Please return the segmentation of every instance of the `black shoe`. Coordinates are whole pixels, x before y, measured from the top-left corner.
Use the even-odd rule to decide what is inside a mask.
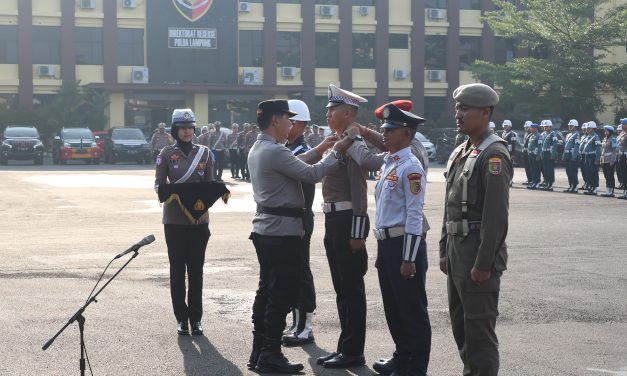
[[[187,335],[189,334],[188,325],[187,321],[179,321],[177,325],[177,333],[180,335]]]
[[[192,333],[192,335],[203,335],[203,330],[202,325],[200,321],[196,321],[191,323]]]
[[[529,181],[525,181],[525,182],[520,183],[523,185],[529,185],[533,183]]]
[[[338,355],[338,353],[337,352],[333,352],[329,354],[318,358],[317,359],[317,363],[318,365],[322,365],[327,361],[332,359]]]
[[[568,189],[563,190],[564,193],[571,193],[573,188],[573,187],[571,184]]]
[[[393,357],[392,359],[380,359],[373,364],[373,369],[378,373],[382,375],[392,375],[395,370],[395,365]]]
[[[552,184],[547,186],[543,189],[546,191],[552,192],[553,191],[553,187]]]
[[[260,355],[255,369],[260,373],[268,373],[272,372],[277,373],[296,373],[302,371],[304,367],[301,363],[293,363],[288,360],[281,352],[275,353],[263,351]]]
[[[345,368],[363,366],[365,363],[365,359],[363,355],[353,356],[340,353],[332,359],[328,360],[323,364],[325,368]]]
[[[247,367],[250,369],[254,369],[257,365],[261,351],[259,347],[253,347],[247,363]]]
[[[283,345],[288,347],[301,346],[307,344],[314,343],[314,338],[313,333],[311,330],[308,335],[304,336],[296,333],[289,334],[282,337],[282,341]]]

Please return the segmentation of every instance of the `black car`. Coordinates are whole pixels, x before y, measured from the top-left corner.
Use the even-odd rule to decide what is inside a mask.
[[[35,127],[15,126],[9,126],[3,131],[2,141],[0,148],[0,164],[4,165],[8,164],[8,160],[33,160],[34,164],[43,165],[44,146],[40,139],[39,133]]]
[[[113,164],[119,161],[133,161],[139,163],[144,163],[148,164],[152,162],[150,145],[147,141],[143,133],[139,128],[121,127],[117,128],[112,128],[107,136],[104,146],[104,153],[105,163],[109,163]]]

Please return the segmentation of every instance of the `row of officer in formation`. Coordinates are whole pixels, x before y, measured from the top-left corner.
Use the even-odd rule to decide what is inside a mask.
[[[599,186],[599,167],[602,168],[606,184],[606,191],[600,196],[607,197],[615,197],[614,192],[616,188],[625,190],[618,198],[627,199],[626,179],[627,175],[627,135],[623,127],[627,127],[627,119],[622,119],[617,129],[610,125],[603,126],[604,136],[603,140],[597,133],[597,124],[593,121],[583,123],[579,132],[579,122],[575,119],[571,119],[568,124],[569,132],[565,138],[562,159],[566,166],[566,173],[568,178],[569,186],[564,192],[577,194],[579,190],[583,190],[586,195],[598,195],[597,190]],[[557,137],[550,120],[544,120],[539,124],[529,121],[525,123],[525,136],[523,150],[527,182],[523,183],[530,189],[553,190],[555,171],[554,163],[557,158]],[[584,184],[578,188],[579,182],[579,169],[583,178]],[[544,133],[539,133],[540,126],[544,129]],[[620,185],[616,187],[616,179]],[[544,178],[541,183],[541,173]]]
[[[309,264],[309,246],[313,223],[312,206],[315,183],[322,181],[323,209],[325,220],[324,244],[336,297],[340,331],[336,348],[316,362],[326,368],[345,368],[365,365],[364,350],[366,334],[366,299],[364,277],[368,269],[366,239],[370,231],[366,177],[369,170],[378,170],[375,192],[376,211],[373,233],[377,241],[376,264],[386,320],[395,348],[392,357],[375,362],[373,368],[382,375],[426,375],[431,352],[431,326],[427,309],[426,281],[427,261],[426,237],[429,226],[423,210],[427,179],[427,156],[423,146],[414,137],[418,126],[426,121],[410,112],[411,101],[398,101],[381,106],[376,112],[382,123],[382,134],[355,123],[360,104],[366,99],[330,84],[326,117],[333,134],[311,149],[304,139],[304,130],[310,118],[306,104],[301,101],[271,100],[259,103],[256,118],[260,131],[248,154],[248,163],[256,208],[250,236],[259,264],[259,282],[252,309],[253,337],[248,366],[260,372],[300,372],[304,365],[291,362],[282,354],[281,346],[313,342],[312,318],[315,307],[315,292]],[[488,124],[498,100],[497,92],[483,84],[460,85],[454,92],[456,125],[469,138],[452,153],[447,165],[445,211],[439,244],[440,270],[447,275],[449,307],[453,336],[459,350],[465,375],[497,375],[499,366],[498,340],[495,331],[501,275],[506,268],[509,190],[513,169],[506,142],[489,131]],[[177,199],[165,201],[163,220],[170,262],[172,302],[179,334],[189,334],[188,323],[192,325],[192,334],[202,334],[202,266],[209,233],[207,211],[194,221],[188,215],[183,202],[190,201],[184,190],[178,190]],[[173,112],[172,135],[177,142],[162,149],[157,159],[156,186],[184,183],[202,184],[216,180],[210,147],[191,143],[195,121],[192,109],[182,109]],[[384,152],[376,154],[366,146],[366,140]],[[185,302],[185,268],[189,278],[188,298]],[[286,326],[286,317],[291,309],[294,322]],[[196,200],[195,209],[206,210],[207,206]]]

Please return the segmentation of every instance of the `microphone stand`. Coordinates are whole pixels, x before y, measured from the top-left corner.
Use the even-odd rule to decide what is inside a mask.
[[[84,331],[85,318],[83,314],[88,306],[93,302],[97,302],[96,298],[113,280],[138,254],[138,248],[133,250],[133,254],[123,266],[92,296],[69,320],[56,334],[43,345],[42,350],[46,350],[67,327],[76,321],[79,327],[80,337],[81,355],[79,364],[81,376],[85,376],[85,354]]]

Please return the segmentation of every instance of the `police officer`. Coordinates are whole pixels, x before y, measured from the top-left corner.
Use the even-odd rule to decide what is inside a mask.
[[[400,375],[426,375],[430,356],[431,340],[431,328],[427,308],[427,299],[425,286],[427,266],[426,242],[424,237],[423,220],[423,208],[426,183],[426,174],[419,160],[412,154],[411,145],[418,125],[424,123],[423,119],[409,112],[404,111],[389,103],[383,110],[383,141],[388,151],[385,161],[379,172],[379,179],[375,188],[376,212],[376,227],[374,231],[378,246],[376,264],[387,323],[396,347],[391,366],[394,373]],[[374,368],[387,374],[385,364],[375,363]]]
[[[238,132],[237,143],[237,170],[239,171],[238,175],[240,179],[245,180],[245,168],[246,164],[245,157],[246,159],[245,153],[245,149],[246,135],[250,128],[250,123],[243,123],[242,131]]]
[[[222,182],[222,175],[224,167],[225,160],[226,138],[225,134],[221,130],[221,122],[217,120],[214,124],[215,131],[210,134],[208,141],[208,146],[214,154],[215,158],[215,167],[214,171],[216,180]]]
[[[552,129],[553,125],[551,120],[544,120],[540,123],[545,129],[542,147],[542,160],[546,185],[541,189],[548,191],[553,191],[553,185],[555,181],[555,161],[557,157],[557,150],[558,138],[556,134]]]
[[[254,300],[252,320],[254,327],[253,347],[248,366],[262,372],[294,373],[303,370],[303,364],[289,362],[281,353],[281,338],[285,323],[286,315],[296,302],[301,271],[301,239],[303,235],[303,218],[305,203],[300,180],[312,184],[321,180],[323,176],[333,171],[338,164],[338,151],[327,154],[320,163],[313,166],[303,162],[284,146],[291,126],[290,117],[298,115],[290,111],[287,100],[269,100],[259,103],[257,110],[257,122],[262,131],[250,151],[248,158],[251,176],[254,199],[257,205],[257,211],[253,219],[253,229],[250,237],[256,250],[260,268],[259,286]]]
[[[516,149],[518,145],[518,137],[516,133],[512,129],[512,122],[509,120],[504,120],[501,126],[505,129],[502,134],[502,138],[508,143],[507,147],[510,154],[510,157],[513,164],[516,160]],[[510,185],[511,187],[511,182]]]
[[[367,270],[368,258],[365,243],[369,229],[369,220],[367,212],[367,196],[366,171],[350,159],[339,170],[326,176],[322,184],[323,208],[325,215],[325,233],[324,242],[333,284],[336,294],[336,299],[341,331],[336,351],[317,359],[317,363],[328,368],[342,368],[365,365],[364,350],[366,326],[366,299],[364,277]],[[368,100],[350,92],[329,84],[328,96],[329,100],[326,117],[330,128],[337,135],[342,135],[346,129],[356,119],[359,104]],[[360,139],[354,143],[365,143]]]
[[[622,199],[627,199],[627,117],[621,120],[620,128],[621,126],[621,132],[618,137],[617,141],[619,145],[619,155],[617,169],[619,177],[619,181],[621,184],[618,188],[624,190],[623,194],[617,198]]]
[[[581,139],[579,147],[579,154],[580,158],[579,166],[581,171],[582,179],[584,183],[578,190],[588,190],[588,173],[587,166],[585,162],[586,156],[584,153],[585,146],[590,136],[587,129],[588,123],[584,122],[581,127]]]
[[[524,128],[524,134],[523,151],[522,149],[523,157],[523,161],[527,180],[521,184],[528,185],[532,183],[531,166],[531,162],[529,158],[529,139],[531,134],[530,129],[532,122],[528,120],[529,121],[525,121],[523,128]]]
[[[587,122],[588,137],[583,148],[583,153],[585,156],[585,162],[588,179],[588,189],[583,193],[589,195],[598,195],[597,191],[599,184],[599,167],[601,156],[601,145],[602,143],[600,138],[596,132],[597,126],[594,121]]]
[[[210,234],[208,223],[209,217],[207,212],[198,221],[192,221],[177,202],[171,201],[163,205],[163,222],[170,266],[170,283],[172,304],[177,322],[177,334],[182,335],[189,334],[188,320],[191,324],[192,334],[200,336],[203,332],[201,321],[203,312],[202,303],[203,269],[206,248]],[[165,184],[206,182],[213,180],[212,162],[209,150],[204,146],[192,143],[195,126],[195,116],[191,109],[174,109],[172,116],[171,134],[177,143],[163,148],[156,159],[156,171],[155,188]],[[186,305],[185,299],[186,272],[189,282]]]
[[[151,140],[151,149],[155,158],[159,153],[165,146],[173,144],[173,140],[171,136],[165,132],[165,127],[167,126],[162,122],[158,124],[158,130],[153,133]]]
[[[529,128],[530,132],[528,143],[528,156],[530,165],[531,183],[527,187],[527,189],[535,190],[540,188],[541,167],[542,139],[539,133],[539,124],[535,123],[531,123]]]
[[[248,157],[250,150],[255,142],[257,138],[259,133],[258,126],[255,124],[251,124],[250,130],[247,134],[245,140],[245,147],[244,149],[246,158],[245,161],[245,167],[246,175],[244,180],[250,183],[250,173],[248,163]]]
[[[577,119],[571,119],[568,123],[570,133],[566,136],[564,150],[562,158],[566,165],[566,173],[568,178],[569,186],[567,189],[562,192],[578,194],[577,188],[579,183],[578,178],[579,155],[580,137],[578,130],[579,125]]]
[[[446,171],[446,195],[444,219],[440,244],[440,268],[448,277],[448,291],[449,309],[453,333],[464,367],[464,375],[475,375],[490,376],[498,374],[499,364],[498,340],[495,332],[501,276],[506,267],[507,251],[505,242],[508,226],[509,185],[512,174],[512,165],[505,141],[489,132],[488,123],[499,97],[491,87],[481,84],[470,84],[458,87],[453,94],[456,104],[456,118],[458,128],[471,137],[467,143],[455,149],[448,161]]]
[[[313,319],[316,306],[316,298],[314,281],[310,266],[310,249],[311,237],[314,226],[314,217],[312,206],[315,194],[315,184],[302,183],[302,188],[305,201],[303,221],[304,235],[301,240],[300,248],[301,256],[301,270],[299,294],[297,303],[292,309],[293,324],[283,334],[283,343],[287,346],[298,346],[314,342],[313,327]],[[300,100],[288,100],[289,110],[297,114],[290,118],[292,125],[288,135],[286,147],[291,150],[294,155],[299,155],[305,153],[311,149],[305,140],[304,132],[307,124],[311,119],[309,110],[306,104]]]
[[[614,173],[618,155],[618,150],[619,148],[617,139],[614,134],[615,130],[613,126],[605,124],[604,129],[605,136],[602,142],[602,148],[600,162],[606,182],[606,192],[600,195],[603,197],[614,197],[615,181]]]
[[[238,170],[238,148],[237,146],[239,130],[239,124],[233,123],[231,127],[231,134],[228,135],[226,139],[226,145],[229,151],[229,163],[231,175],[232,179],[239,179]]]
[[[315,147],[319,144],[321,143],[324,138],[324,136],[319,134],[319,127],[315,124],[313,127],[312,133],[307,137],[306,141],[311,147]]]
[[[494,134],[495,132],[496,126],[494,122],[490,121],[489,124],[489,130],[490,134]]]

